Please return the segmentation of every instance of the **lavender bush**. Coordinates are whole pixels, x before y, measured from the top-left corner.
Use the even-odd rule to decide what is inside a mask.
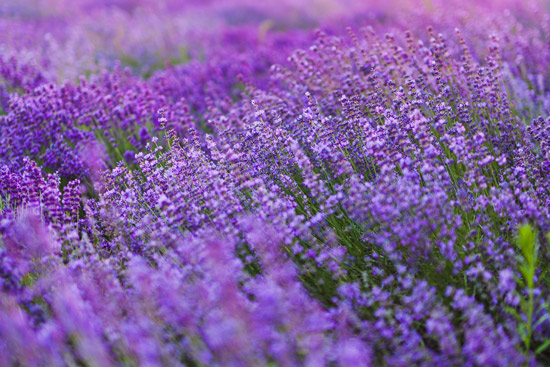
[[[545,1],[387,1],[282,1],[278,3],[121,0],[99,1],[7,1],[0,6],[0,264],[0,366],[350,366],[543,366],[550,363],[550,68],[550,9]]]

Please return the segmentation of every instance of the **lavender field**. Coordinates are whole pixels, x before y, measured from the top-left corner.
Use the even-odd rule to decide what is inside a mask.
[[[0,0],[0,367],[271,367],[550,366],[550,1],[537,0]]]

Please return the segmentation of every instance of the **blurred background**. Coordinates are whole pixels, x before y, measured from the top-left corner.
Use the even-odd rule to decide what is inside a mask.
[[[390,15],[392,27],[399,28],[399,18],[405,28],[414,27],[415,23],[425,25],[425,19],[430,15],[434,23],[450,17],[464,23],[475,19],[481,28],[486,25],[475,14],[485,7],[500,8],[505,18],[505,11],[516,13],[540,8],[540,1],[496,0],[475,1],[452,0],[297,0],[260,1],[246,0],[1,0],[0,5],[0,53],[5,61],[13,56],[20,65],[40,70],[42,78],[53,81],[73,80],[80,75],[88,75],[104,68],[112,68],[117,61],[146,77],[169,64],[183,63],[193,59],[203,59],[223,48],[246,48],[257,42],[270,42],[277,38],[279,43],[288,43],[290,48],[310,42],[312,29],[320,28],[342,32],[346,26],[383,25]]]

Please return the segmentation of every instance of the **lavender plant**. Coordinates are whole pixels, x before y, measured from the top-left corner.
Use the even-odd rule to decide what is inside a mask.
[[[549,275],[550,187],[547,47],[550,13],[543,1],[426,2],[421,9],[408,1],[399,1],[399,12],[382,3],[349,2],[364,18],[341,14],[339,8],[316,15],[306,3],[286,4],[281,9],[298,9],[295,16],[242,0],[231,5],[135,1],[96,3],[80,0],[68,8],[26,7],[27,2],[0,7],[1,16],[14,22],[25,13],[40,28],[56,17],[67,22],[50,36],[64,49],[74,48],[65,31],[79,29],[78,37],[93,43],[90,34],[101,35],[97,51],[113,29],[101,22],[108,18],[136,21],[136,28],[174,21],[176,14],[193,14],[200,9],[222,23],[210,33],[194,29],[198,42],[177,26],[168,38],[148,46],[139,31],[122,36],[127,46],[105,45],[106,56],[84,76],[61,82],[51,73],[65,68],[51,58],[32,63],[13,47],[21,40],[7,36],[1,45],[12,53],[0,70],[5,114],[0,119],[0,366],[545,366],[550,360]],[[32,56],[40,54],[40,41],[30,37],[26,46]],[[317,22],[323,26],[314,34],[303,28]],[[183,50],[179,58],[168,64],[157,63]],[[91,33],[83,31],[95,19],[98,27]]]

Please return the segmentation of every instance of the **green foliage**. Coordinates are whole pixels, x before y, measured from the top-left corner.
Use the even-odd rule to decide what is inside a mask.
[[[9,204],[10,198],[8,194],[5,198],[1,194],[0,196],[0,214],[4,212],[5,210],[9,208],[10,205]]]
[[[533,337],[533,331],[550,317],[548,313],[544,312],[540,318],[536,318],[537,304],[539,304],[535,298],[536,283],[539,275],[540,275],[539,244],[537,231],[528,224],[524,224],[518,228],[517,243],[519,253],[518,258],[518,269],[521,276],[516,279],[521,295],[520,299],[519,312],[512,311],[518,321],[518,332],[523,344],[525,354],[529,355],[532,351],[536,356],[545,351],[550,345],[550,338],[543,341],[536,342]],[[545,303],[543,307],[548,309],[548,304]]]
[[[538,246],[536,233],[529,224],[523,224],[518,231],[517,243],[520,253],[518,261],[521,278],[518,278],[518,284],[525,290],[526,296],[521,298],[520,303],[520,309],[522,313],[521,321],[518,327],[519,334],[523,342],[526,353],[530,351],[532,339],[533,327],[533,317],[535,305],[534,299],[535,281],[535,276],[537,268]]]

